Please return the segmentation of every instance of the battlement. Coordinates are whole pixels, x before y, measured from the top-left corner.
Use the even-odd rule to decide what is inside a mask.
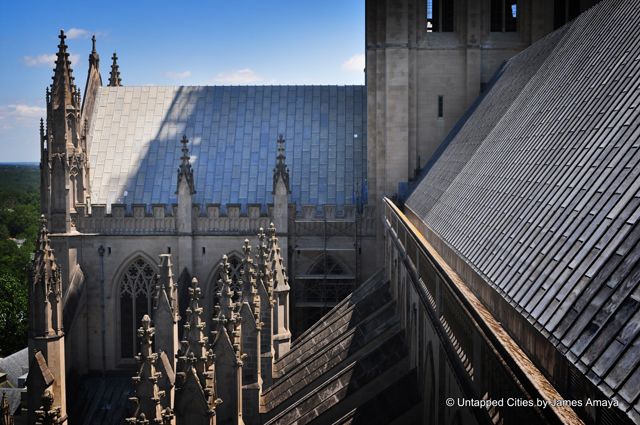
[[[153,234],[176,234],[178,204],[111,204],[109,209],[106,204],[94,204],[90,206],[84,205],[76,205],[76,212],[72,214],[72,220],[79,233],[97,233],[110,235]],[[192,211],[193,233],[197,235],[219,235],[245,233],[253,234],[258,227],[267,228],[273,216],[273,204],[211,204],[193,204]],[[346,227],[354,225],[357,221],[361,222],[361,234],[375,234],[375,207],[367,205],[359,213],[355,205],[305,205],[298,207],[294,204],[289,204],[289,222],[299,220],[311,233],[328,220]]]

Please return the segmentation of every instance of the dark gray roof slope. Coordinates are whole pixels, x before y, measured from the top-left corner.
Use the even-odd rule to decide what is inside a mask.
[[[492,89],[454,137],[405,203],[541,331],[606,394],[615,397],[630,416],[640,421],[640,221],[640,109],[640,9],[636,2],[605,0],[568,25],[510,60]]]
[[[101,87],[98,93],[88,140],[91,170],[92,203],[176,203],[176,176],[181,154],[179,141],[184,133],[189,138],[196,188],[195,203],[270,203],[278,135],[283,134],[286,140],[286,152],[291,178],[292,201],[300,204],[354,204],[366,173],[366,92],[364,86],[227,86],[223,87]]]
[[[104,377],[89,375],[81,378],[77,385],[70,389],[72,396],[68,398],[68,413],[71,423],[86,425],[120,425],[128,415],[130,406],[129,398],[132,392],[131,378],[127,376],[108,376]]]

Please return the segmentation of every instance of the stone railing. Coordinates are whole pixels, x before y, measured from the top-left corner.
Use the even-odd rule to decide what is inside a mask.
[[[458,409],[458,399],[485,400],[485,405],[467,410],[464,423],[582,423],[576,412],[568,406],[540,406],[541,401],[564,399],[505,330],[501,324],[476,296],[392,201],[384,199],[385,250],[385,268],[397,306],[402,325],[409,337],[409,345],[418,370],[417,376],[428,376],[424,370],[429,363],[422,354],[426,345],[434,343],[447,358],[446,363],[455,376],[456,388],[441,388],[430,395],[435,400],[424,400],[432,406],[438,406],[433,413],[434,423],[448,423],[446,418],[434,416],[448,415]],[[418,332],[425,332],[418,338]],[[490,402],[501,403],[492,406]],[[446,405],[448,410],[441,409]]]

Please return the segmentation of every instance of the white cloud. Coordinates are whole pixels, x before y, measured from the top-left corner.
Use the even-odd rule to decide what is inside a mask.
[[[351,72],[363,72],[365,67],[365,54],[356,54],[347,59],[342,65],[342,69]]]
[[[170,71],[165,73],[165,77],[172,79],[185,79],[190,77],[191,75],[191,71],[187,70],[179,72],[174,72]]]
[[[56,54],[42,54],[34,56],[23,56],[22,60],[25,65],[30,67],[45,66],[49,66],[54,67],[57,58]],[[79,56],[75,54],[71,54],[69,57],[71,64],[78,63]]]
[[[257,74],[251,69],[246,68],[235,71],[229,72],[222,72],[217,74],[214,80],[214,84],[233,85],[247,85],[261,83],[265,81],[263,77]]]
[[[8,105],[0,106],[0,129],[10,129],[15,127],[14,124],[18,124],[20,126],[32,126],[36,128],[37,119],[46,116],[46,108],[35,105],[19,104],[10,104]]]
[[[19,104],[12,104],[7,106],[12,112],[15,115],[19,117],[41,117],[47,110],[43,107],[33,105]]]
[[[90,31],[86,30],[87,29],[75,28],[71,28],[65,33],[68,39],[87,38],[90,36]]]
[[[23,61],[27,66],[31,66],[50,65],[54,64],[56,59],[56,54],[42,54],[35,56],[24,56]]]

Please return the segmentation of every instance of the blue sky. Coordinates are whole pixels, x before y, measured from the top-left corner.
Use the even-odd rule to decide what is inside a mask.
[[[306,0],[166,1],[137,0],[100,2],[50,1],[26,1],[4,3],[0,21],[0,47],[5,61],[0,70],[0,162],[39,161],[38,132],[39,117],[44,115],[44,88],[50,84],[60,28],[66,30],[76,83],[84,90],[92,33],[96,34],[102,80],[107,82],[113,50],[117,51],[124,85],[295,84],[364,84],[364,0],[329,0],[314,2]]]

